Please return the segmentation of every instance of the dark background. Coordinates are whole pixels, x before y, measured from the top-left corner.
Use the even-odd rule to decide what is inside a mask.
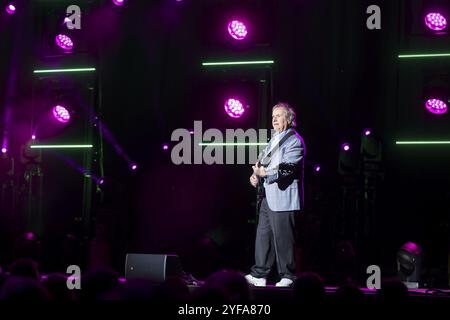
[[[50,200],[56,196],[77,209],[85,183],[60,157],[77,159],[81,154],[61,153],[46,164],[48,181],[43,192],[46,213],[40,231],[48,252],[45,264],[48,270],[63,266],[63,262],[54,258],[62,247],[56,245],[70,233],[83,243],[80,250],[101,258],[122,272],[126,252],[178,253],[186,270],[201,278],[223,266],[247,271],[252,264],[255,212],[255,192],[247,181],[252,169],[247,165],[172,165],[169,151],[162,151],[162,143],[170,143],[171,132],[178,128],[192,129],[194,120],[203,120],[203,128],[263,128],[269,126],[270,109],[277,101],[287,101],[296,107],[299,131],[307,145],[305,184],[306,208],[301,223],[301,270],[315,270],[331,281],[336,270],[336,249],[341,240],[349,241],[355,248],[358,274],[363,275],[368,264],[379,264],[385,276],[396,272],[395,253],[407,241],[417,242],[424,249],[428,276],[435,285],[446,285],[449,246],[450,150],[447,146],[397,146],[394,141],[412,139],[448,140],[450,125],[448,113],[438,119],[423,109],[423,101],[434,81],[440,78],[441,89],[449,100],[449,59],[401,60],[396,57],[399,53],[442,52],[449,48],[449,34],[434,36],[423,29],[422,14],[433,1],[358,1],[252,0],[240,1],[202,0],[167,1],[132,1],[117,9],[107,1],[23,1],[23,11],[13,17],[1,13],[0,70],[1,116],[12,114],[11,126],[1,122],[2,129],[9,128],[11,155],[18,161],[32,115],[30,104],[39,99],[47,99],[45,90],[39,90],[32,72],[35,67],[96,65],[94,80],[85,75],[73,75],[73,83],[81,83],[75,91],[81,96],[91,80],[97,97],[88,103],[130,159],[140,165],[136,172],[129,171],[129,164],[105,138],[101,149],[98,127],[94,127],[93,173],[104,171],[106,184],[100,188],[94,187],[89,219]],[[343,142],[349,141],[358,153],[363,128],[372,128],[382,145],[382,174],[377,178],[375,206],[365,211],[360,175],[352,175],[349,180],[338,173],[339,149]],[[2,211],[2,264],[9,261],[13,238],[30,227],[23,209],[23,168],[17,164],[13,177],[1,175],[5,184],[14,179],[14,186],[6,189],[17,202],[14,207],[5,199]],[[80,47],[70,55],[60,55],[48,40],[68,4],[79,3],[83,10],[82,30],[74,33]],[[248,16],[252,34],[244,44],[235,44],[226,37],[221,26],[232,14]],[[223,113],[223,96],[238,86],[247,97],[248,108],[244,118],[233,121]],[[204,68],[201,61],[271,59],[276,63],[271,67]],[[381,7],[382,30],[368,30],[366,8],[374,3]],[[268,108],[263,108],[259,87],[262,79],[267,81]],[[314,174],[313,168],[318,162],[321,166],[320,174]],[[448,2],[434,2],[450,11]],[[351,206],[344,205],[349,189]],[[87,114],[80,101],[79,114]]]

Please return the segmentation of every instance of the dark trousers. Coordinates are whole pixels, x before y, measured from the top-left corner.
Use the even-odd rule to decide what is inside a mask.
[[[295,219],[296,211],[285,211],[275,212],[269,209],[266,198],[264,198],[259,209],[259,218],[256,235],[255,248],[255,265],[251,268],[251,273],[254,277],[261,278],[266,278],[270,271],[275,260],[277,264],[278,273],[281,278],[288,278],[294,280],[296,268],[295,261]]]

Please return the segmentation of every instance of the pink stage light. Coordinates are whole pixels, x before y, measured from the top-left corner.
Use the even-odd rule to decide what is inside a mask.
[[[240,118],[243,114],[245,110],[242,103],[237,99],[233,98],[229,98],[225,103],[224,107],[227,114],[231,117],[236,118]]]
[[[68,36],[61,34],[60,34],[55,37],[55,41],[58,46],[64,50],[69,51],[67,50],[72,50],[74,45],[73,41]]]
[[[52,110],[53,115],[56,120],[62,123],[66,123],[69,122],[70,118],[70,114],[68,110],[64,107],[59,105],[56,105]]]
[[[248,32],[246,27],[245,24],[240,21],[236,20],[232,20],[234,21],[229,22],[228,27],[228,31],[231,36],[235,39],[238,40],[242,40],[246,37]]]
[[[350,149],[350,144],[348,143],[343,143],[345,144],[341,144],[343,145],[341,146],[344,151],[349,151]]]
[[[16,8],[14,4],[13,3],[9,3],[6,7],[6,9],[7,13],[11,15],[15,13],[16,12]]]
[[[443,114],[447,112],[448,108],[445,102],[441,100],[437,99],[428,99],[426,102],[425,106],[428,111],[434,114],[439,114],[437,115]]]
[[[440,31],[444,30],[447,26],[447,22],[445,17],[440,13],[434,12],[427,14],[425,18],[425,23],[428,28],[434,31]]]
[[[117,6],[122,6],[125,2],[125,0],[112,0],[113,3]]]

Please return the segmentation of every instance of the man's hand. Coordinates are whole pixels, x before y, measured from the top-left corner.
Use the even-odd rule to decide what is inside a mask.
[[[250,182],[253,187],[257,187],[258,183],[259,183],[259,179],[254,175],[251,175],[250,178]]]
[[[257,166],[257,162],[254,166],[252,166],[254,173],[257,177],[265,177],[267,176],[267,172],[266,172],[264,167],[263,166],[259,167]]]

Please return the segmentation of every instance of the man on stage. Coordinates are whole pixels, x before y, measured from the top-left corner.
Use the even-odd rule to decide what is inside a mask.
[[[296,125],[296,116],[293,108],[286,103],[277,103],[272,110],[272,123],[275,133],[267,146],[260,155],[258,161],[253,167],[253,173],[250,178],[250,183],[255,187],[261,188],[262,199],[259,204],[259,216],[255,244],[255,264],[246,278],[249,283],[255,286],[265,286],[267,277],[275,260],[280,279],[275,286],[282,287],[288,287],[292,285],[296,275],[295,252],[295,217],[303,207],[303,175],[305,147],[302,137],[293,129]]]

